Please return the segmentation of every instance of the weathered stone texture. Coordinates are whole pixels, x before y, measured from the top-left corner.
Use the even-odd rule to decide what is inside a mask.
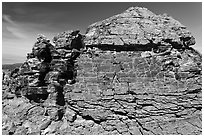
[[[92,50],[91,56],[87,53],[81,55],[77,62],[79,68],[88,68],[86,69],[78,69],[78,82],[74,86],[73,90],[65,94],[68,103],[84,116],[89,117],[94,121],[99,123],[109,132],[117,131],[117,134],[135,134],[128,129],[137,127],[137,134],[201,134],[201,112],[202,107],[201,92],[202,86],[195,81],[201,81],[199,61],[188,66],[194,66],[194,71],[187,72],[182,69],[186,62],[198,59],[196,53],[191,50],[185,50],[185,52],[181,53],[181,58],[176,57],[172,54],[160,57],[161,56],[156,56],[145,58],[141,56],[142,52],[128,51],[114,52],[116,51],[104,51],[97,49]],[[195,117],[200,122],[197,126],[193,127],[196,124],[191,123]],[[136,126],[131,127],[126,125],[130,122],[128,121],[135,121]],[[106,129],[110,120],[112,131]],[[195,55],[192,57],[188,57],[185,55]],[[178,67],[174,67],[177,62]],[[169,64],[169,62],[174,62],[173,64]],[[179,124],[183,126],[175,126]],[[183,73],[187,73],[184,76]],[[120,121],[118,124],[117,120]]]
[[[100,22],[95,23],[89,26],[84,40],[82,35],[77,31],[67,31],[59,34],[53,38],[54,45],[51,45],[45,37],[40,37],[34,46],[31,53],[27,55],[27,60],[20,68],[15,70],[11,73],[11,77],[5,76],[3,80],[2,129],[2,134],[28,135],[33,134],[43,135],[56,134],[65,134],[82,135],[84,134],[105,135],[167,135],[172,134],[181,135],[193,135],[202,134],[202,59],[201,55],[190,46],[195,44],[195,39],[187,29],[180,23],[168,15],[156,15],[145,8],[133,7],[120,14],[109,18]],[[37,52],[49,46],[49,52]]]
[[[124,12],[120,14],[111,17],[102,21],[97,22],[89,26],[87,30],[85,42],[86,45],[94,46],[105,45],[113,45],[125,47],[129,47],[133,46],[135,48],[139,48],[139,46],[144,46],[150,44],[153,46],[154,44],[167,49],[168,45],[174,44],[171,46],[177,47],[181,45],[186,46],[195,45],[195,39],[187,29],[184,25],[183,25],[178,21],[174,19],[170,16],[166,14],[161,15],[157,15],[145,8],[137,7],[131,7]]]

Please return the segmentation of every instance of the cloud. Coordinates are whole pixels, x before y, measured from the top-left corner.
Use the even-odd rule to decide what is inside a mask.
[[[10,15],[3,14],[2,17],[3,21],[16,26],[17,24],[12,20]]]
[[[21,32],[22,31],[17,28],[10,26],[8,26],[6,27],[8,31],[18,38],[23,39],[27,38],[27,36]]]
[[[57,29],[46,24],[42,24],[37,22],[29,22],[25,20],[23,21],[18,21],[13,19],[12,16],[5,14],[3,14],[2,17],[3,22],[2,23],[2,63],[5,64],[10,63],[23,62],[26,58],[26,54],[29,52],[31,52],[32,47],[36,39],[37,35],[37,34],[41,33],[45,35],[49,38],[52,39],[53,36],[56,35],[56,31],[54,30]]]
[[[3,34],[6,35],[6,34],[8,35],[12,35],[17,38],[22,39],[27,38],[27,37],[22,30],[23,27],[19,24],[13,20],[12,20],[10,15],[4,14],[3,13],[2,18],[3,21],[2,26]]]

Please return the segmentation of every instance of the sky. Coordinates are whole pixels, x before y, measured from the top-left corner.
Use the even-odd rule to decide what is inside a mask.
[[[130,7],[136,6],[149,8],[148,9],[156,14],[161,14],[166,13],[182,23],[183,25],[187,26],[187,29],[191,31],[192,35],[196,38],[196,43],[193,47],[201,53],[202,53],[202,2],[160,2],[127,2],[116,2],[112,3],[108,2],[84,2],[86,3],[78,2],[77,3],[71,2],[38,2],[34,3],[28,2],[3,2],[2,5],[2,64],[20,63],[26,61],[26,54],[30,52],[36,40],[37,34],[43,34],[51,39],[58,33],[68,30],[72,30],[79,29],[81,33],[85,33],[87,27],[95,22],[102,20],[117,14],[121,13]]]

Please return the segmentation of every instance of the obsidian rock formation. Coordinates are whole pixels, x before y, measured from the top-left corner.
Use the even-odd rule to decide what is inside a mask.
[[[27,60],[17,71],[13,73],[11,78],[14,82],[9,85],[11,90],[6,92],[15,93],[19,97],[14,97],[9,94],[4,96],[3,105],[3,134],[112,134],[125,134],[129,135],[150,134],[185,134],[202,134],[202,81],[201,66],[202,58],[200,54],[190,46],[195,45],[195,39],[184,25],[167,15],[157,15],[145,8],[135,7],[131,7],[124,12],[89,26],[84,38],[78,31],[70,31],[64,32],[53,38],[54,46],[43,36],[39,37],[37,42]],[[43,67],[38,68],[38,65]],[[27,80],[28,82],[21,82]]]

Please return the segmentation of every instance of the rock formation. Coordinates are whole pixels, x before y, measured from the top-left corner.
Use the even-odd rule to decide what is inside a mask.
[[[124,134],[128,135],[171,134],[202,134],[202,92],[201,55],[190,46],[195,45],[195,39],[184,25],[167,15],[156,15],[147,9],[138,7],[131,7],[124,12],[89,26],[84,38],[78,31],[68,31],[60,34],[53,39],[54,46],[44,36],[40,36],[34,46],[31,54],[28,54],[26,62],[18,69],[12,73],[10,78],[12,82],[9,83],[9,94],[4,93],[3,104],[3,114],[2,118],[3,122],[2,128],[3,134],[93,134]],[[8,95],[14,92],[16,97]]]

